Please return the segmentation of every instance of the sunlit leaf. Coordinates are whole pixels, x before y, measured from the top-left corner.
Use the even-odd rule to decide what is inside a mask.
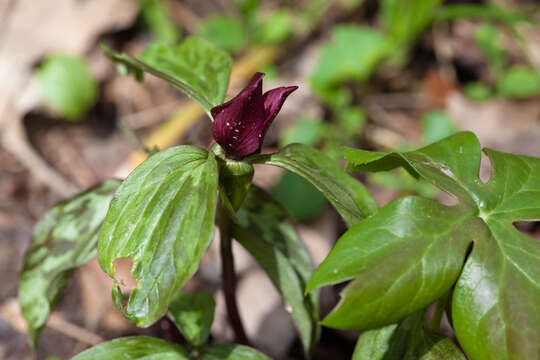
[[[202,255],[212,240],[214,219],[217,200],[217,166],[213,153],[191,146],[178,146],[160,152],[150,157],[132,172],[124,182],[115,195],[100,234],[98,253],[98,260],[104,271],[113,278],[115,274],[114,261],[119,258],[131,258],[133,265],[131,274],[139,283],[131,292],[127,304],[122,304],[120,288],[117,284],[113,292],[118,307],[123,311],[125,316],[140,326],[149,326],[165,314],[172,298],[197,269]]]
[[[480,235],[484,229],[480,221],[470,216],[472,211],[464,212],[457,208],[449,209],[435,201],[418,197],[405,197],[397,200],[380,209],[376,214],[352,227],[340,238],[328,256],[316,271],[308,286],[308,291],[324,285],[334,284],[354,279],[341,293],[342,298],[336,307],[323,321],[323,325],[342,328],[374,328],[393,323],[413,312],[425,307],[446,293],[458,278],[470,241],[471,236]],[[422,217],[418,214],[430,214]]]
[[[120,184],[118,180],[108,180],[53,207],[36,226],[30,247],[25,256],[24,266],[20,276],[19,299],[23,315],[28,326],[28,335],[31,343],[35,348],[41,330],[67,282],[71,277],[75,268],[91,259],[96,253],[98,233],[106,214],[111,200],[115,191]]]

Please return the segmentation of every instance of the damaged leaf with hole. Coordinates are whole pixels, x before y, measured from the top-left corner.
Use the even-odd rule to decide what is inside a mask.
[[[117,284],[113,291],[113,297],[118,308],[123,311],[124,315],[141,327],[149,326],[165,314],[173,296],[192,276],[198,268],[201,257],[213,238],[213,231],[215,212],[217,202],[218,172],[214,154],[192,146],[177,146],[158,153],[150,157],[132,172],[116,192],[99,237],[98,257],[100,265],[107,274],[117,280]],[[115,274],[115,260],[129,257],[133,262],[131,275],[137,284],[128,295],[122,292]]]

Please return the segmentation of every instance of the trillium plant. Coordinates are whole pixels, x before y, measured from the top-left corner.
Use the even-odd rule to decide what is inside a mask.
[[[51,208],[36,227],[20,278],[20,301],[31,344],[36,347],[39,334],[75,268],[96,256],[102,269],[116,282],[111,295],[119,311],[139,327],[148,327],[167,315],[185,338],[177,343],[149,337],[127,337],[101,343],[77,355],[73,359],[268,359],[266,355],[252,347],[244,331],[235,296],[235,276],[231,245],[234,240],[252,255],[276,287],[295,324],[307,359],[312,355],[323,326],[362,330],[353,357],[358,360],[407,359],[540,359],[540,243],[514,228],[514,221],[540,221],[540,159],[484,149],[493,169],[490,180],[483,182],[479,177],[482,148],[473,133],[461,132],[416,151],[379,153],[345,147],[343,154],[348,163],[347,172],[335,160],[309,146],[294,143],[271,154],[260,154],[265,133],[296,86],[280,87],[263,92],[263,74],[257,72],[246,87],[230,100],[224,103],[232,62],[229,56],[206,41],[190,37],[177,46],[151,45],[137,58],[103,48],[123,73],[132,73],[140,80],[146,72],[164,79],[200,104],[209,116],[215,143],[208,150],[192,146],[178,146],[153,152],[124,180],[108,180]],[[316,270],[284,210],[269,194],[252,183],[254,164],[276,165],[305,179],[325,196],[341,216],[348,229]],[[182,288],[198,269],[202,256],[214,238],[215,228],[219,228],[223,289],[229,321],[235,335],[235,344],[219,345],[208,343],[215,305],[211,292],[186,292]],[[400,197],[380,209],[364,186],[348,173],[385,171],[401,166],[414,176],[426,180],[455,197],[457,204],[450,206],[419,196]],[[340,303],[321,321],[318,314],[317,288],[343,283]],[[129,257],[136,286],[127,291],[115,272],[115,260]],[[441,321],[446,318],[457,338],[451,339],[441,333]]]

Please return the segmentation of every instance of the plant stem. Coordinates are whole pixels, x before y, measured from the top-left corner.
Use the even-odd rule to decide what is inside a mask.
[[[450,296],[450,292],[441,297],[437,302],[434,314],[431,323],[430,328],[434,330],[439,331],[442,318],[443,315],[445,310]]]
[[[232,243],[230,233],[230,221],[228,217],[227,212],[223,205],[220,204],[219,209],[219,216],[218,220],[220,229],[220,245],[222,265],[222,278],[224,295],[229,322],[234,331],[236,344],[237,343],[244,345],[249,345],[249,344],[239,312],[236,300],[236,281],[234,265],[234,260],[232,250]]]

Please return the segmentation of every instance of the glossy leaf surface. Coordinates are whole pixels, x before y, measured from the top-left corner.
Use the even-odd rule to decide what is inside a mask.
[[[304,295],[305,286],[313,271],[313,267],[308,253],[292,226],[287,221],[287,214],[275,200],[261,189],[252,185],[244,203],[237,215],[239,224],[233,224],[232,233],[233,237],[251,254],[265,271],[281,295],[286,308],[290,309],[290,313],[299,332],[306,353],[310,354],[319,337],[320,331],[318,315],[317,297],[315,291]]]
[[[23,315],[28,325],[28,334],[31,344],[35,347],[42,328],[67,282],[71,277],[75,268],[91,259],[96,253],[98,233],[106,214],[111,200],[115,191],[121,183],[116,180],[108,180],[57,205],[50,210],[36,226],[30,247],[25,256],[25,262],[20,277],[19,299]]]
[[[466,360],[461,352],[450,339],[426,327],[426,323],[423,310],[409,316],[398,324],[389,325],[379,329],[371,330],[362,333],[358,340],[352,360],[390,360],[394,359],[413,360]]]
[[[252,163],[262,163],[281,167],[302,177],[316,187],[331,203],[341,215],[347,224],[351,226],[366,217],[371,215],[377,211],[377,206],[374,200],[362,184],[342,170],[338,164],[326,155],[308,146],[300,144],[292,144],[282,149],[277,153],[265,155],[256,155],[249,158]]]
[[[457,337],[470,359],[534,359],[540,351],[540,314],[537,310],[540,299],[540,244],[526,235],[519,232],[512,224],[517,221],[538,221],[540,217],[540,159],[526,156],[509,154],[485,149],[493,167],[493,175],[486,184],[479,179],[480,159],[480,145],[473,133],[461,132],[419,150],[410,152],[374,153],[352,149],[344,151],[353,171],[382,171],[400,166],[454,195],[458,200],[458,205],[449,207],[416,198],[399,199],[382,208],[376,215],[351,228],[339,241],[335,248],[314,275],[308,289],[349,279],[355,279],[344,291],[342,301],[325,321],[333,326],[362,328],[391,323],[421,304],[427,304],[436,299],[438,294],[449,290],[457,276],[452,302],[452,318]],[[336,262],[338,254],[343,254],[348,250],[365,259],[360,262],[344,260]],[[379,280],[379,286],[369,286],[371,280],[361,281],[371,270],[376,277],[380,273],[386,276]],[[390,256],[378,259],[376,249],[393,249]],[[436,231],[438,240],[422,248],[427,238]],[[472,251],[461,268],[468,245],[472,244]],[[384,241],[377,242],[371,232],[378,232]],[[378,295],[385,297],[385,303],[378,307]],[[355,315],[355,321],[344,315],[348,311]],[[386,221],[381,222],[380,214],[385,214]],[[377,271],[369,268],[369,264],[377,267]],[[359,304],[357,309],[352,308],[353,303]],[[402,270],[392,273],[393,268]],[[410,239],[400,242],[410,235]],[[406,248],[399,248],[406,243]]]
[[[270,360],[270,358],[255,349],[247,346],[231,344],[224,345],[215,345],[208,348],[203,352],[202,360]]]
[[[161,44],[151,44],[137,59],[126,54],[117,52],[104,47],[107,54],[110,58],[135,73],[137,77],[141,78],[143,72],[147,72],[168,82],[196,101],[209,113],[211,108],[222,103],[227,89],[233,61],[227,53],[205,40],[193,37],[188,37],[180,45],[172,46]]]
[[[206,291],[200,291],[192,293],[179,293],[175,295],[168,309],[168,316],[177,326],[189,343],[195,346],[200,346],[206,343],[214,317],[215,302],[212,294]]]
[[[72,360],[165,360],[189,360],[188,351],[184,348],[180,346],[157,338],[140,336],[141,337],[130,337],[120,338],[105,342],[91,348],[73,357]]]
[[[217,196],[217,164],[213,154],[193,146],[177,146],[158,153],[150,157],[132,172],[124,182],[115,195],[100,234],[98,253],[99,262],[104,271],[114,278],[115,273],[114,261],[119,258],[131,258],[133,265],[131,274],[139,283],[131,292],[127,304],[123,304],[121,300],[122,295],[118,285],[112,291],[119,308],[123,311],[125,316],[140,326],[149,326],[165,314],[173,296],[198,268],[200,258],[212,239]]]
[[[409,314],[425,307],[444,294],[455,282],[460,272],[470,241],[470,235],[481,234],[484,229],[480,221],[458,208],[449,209],[435,201],[418,197],[405,197],[397,200],[382,208],[367,221],[362,221],[348,230],[339,240],[323,263],[318,268],[308,285],[308,290],[353,279],[351,283],[341,292],[342,299],[333,311],[323,321],[324,325],[342,328],[376,328],[399,320]],[[429,214],[429,216],[419,216],[419,214]]]

